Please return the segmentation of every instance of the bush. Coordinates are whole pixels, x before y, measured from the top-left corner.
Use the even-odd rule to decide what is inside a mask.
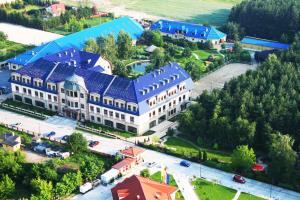
[[[148,168],[145,169],[140,172],[140,175],[143,177],[150,177],[150,173]]]
[[[168,131],[166,132],[167,136],[173,136],[175,134],[175,130],[172,128],[168,128]]]

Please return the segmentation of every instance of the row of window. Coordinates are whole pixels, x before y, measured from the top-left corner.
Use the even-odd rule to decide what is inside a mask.
[[[104,115],[112,118],[114,117],[118,119],[125,120],[125,114],[121,114],[117,112],[115,112],[115,116],[113,111],[110,111],[106,109],[104,109],[103,112]],[[95,107],[91,105],[90,107],[90,111],[93,112],[96,110],[96,112],[100,114],[100,108],[98,107],[97,106],[95,110]],[[130,116],[130,122],[134,123],[134,121],[135,121],[133,116]]]
[[[35,96],[35,97],[40,98],[44,98],[44,96],[43,92],[34,91],[36,92],[34,92]],[[31,96],[32,94],[32,93],[31,89],[23,88],[23,93],[28,95]],[[53,96],[53,97],[52,99],[52,95],[48,94],[48,100],[52,101],[57,102],[57,96]],[[20,92],[20,90],[19,86],[15,86],[15,90],[18,92]]]

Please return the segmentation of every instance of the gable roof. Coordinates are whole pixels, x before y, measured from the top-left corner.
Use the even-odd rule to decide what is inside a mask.
[[[290,44],[282,43],[275,41],[268,40],[264,39],[250,37],[246,37],[241,40],[242,45],[243,44],[249,44],[261,46],[277,49],[288,49],[290,46]]]
[[[158,30],[164,33],[174,34],[179,32],[187,37],[191,37],[196,38],[208,40],[217,39],[221,39],[227,36],[226,35],[226,34],[220,31],[213,27],[201,25],[199,24],[194,24],[185,22],[166,20],[160,20],[151,25],[150,29],[153,30]]]
[[[171,194],[177,191],[177,188],[173,186],[170,186],[166,184],[153,181],[148,178],[141,177],[139,176],[134,175],[125,179],[123,182],[119,183],[113,188],[111,190],[113,198],[113,200],[138,200],[136,199],[143,200],[171,200]]]
[[[119,170],[124,167],[130,165],[135,162],[136,162],[136,160],[132,158],[126,158],[121,161],[112,166],[112,168]]]
[[[61,3],[55,3],[57,4],[53,4],[50,6],[52,13],[57,14],[57,15],[62,13],[65,12],[65,4]]]
[[[63,37],[55,40],[48,43],[35,48],[17,56],[17,57],[9,59],[7,62],[21,65],[25,65],[29,63],[33,62],[47,55],[59,52],[66,49],[72,48],[83,49],[84,45],[86,41],[92,38],[96,39],[97,37],[101,36],[105,37],[111,34],[117,39],[118,33],[122,30],[129,34],[129,35],[133,40],[137,40],[141,36],[144,31],[143,27],[139,23],[132,19],[128,17],[122,17],[103,24],[89,28],[83,30]]]
[[[120,151],[122,154],[127,156],[134,157],[144,152],[146,150],[136,147],[130,147],[126,149]]]

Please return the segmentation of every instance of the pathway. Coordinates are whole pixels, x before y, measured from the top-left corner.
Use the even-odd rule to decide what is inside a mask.
[[[234,197],[233,200],[238,200],[239,197],[241,193],[241,191],[237,191],[237,192]]]

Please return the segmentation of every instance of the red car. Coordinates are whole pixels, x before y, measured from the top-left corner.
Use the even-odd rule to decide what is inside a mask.
[[[100,142],[98,141],[92,141],[89,143],[89,147],[93,147],[92,148],[98,145],[99,145]]]
[[[234,181],[242,184],[246,183],[246,182],[245,178],[239,175],[234,175],[233,180]]]

